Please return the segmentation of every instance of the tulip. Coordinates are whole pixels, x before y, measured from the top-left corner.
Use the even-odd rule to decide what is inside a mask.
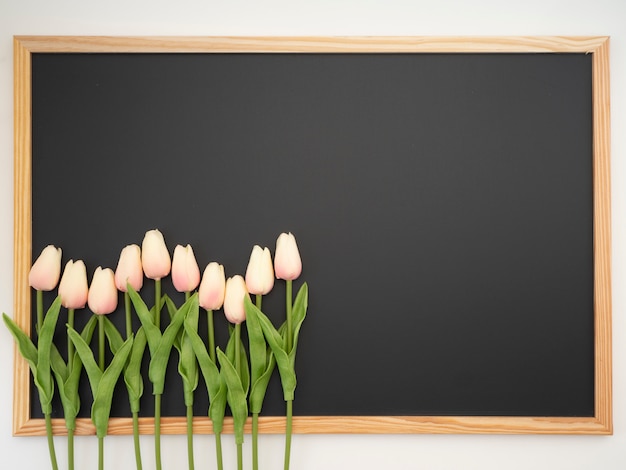
[[[120,255],[114,278],[116,288],[122,292],[127,292],[127,286],[129,283],[135,291],[141,290],[143,283],[143,272],[141,260],[141,250],[139,246],[134,243],[123,248]]]
[[[194,255],[192,247],[188,244],[187,246],[177,245],[174,252],[172,267],[172,281],[176,290],[180,292],[190,292],[197,288],[200,281],[200,271]]]
[[[217,310],[223,306],[225,294],[225,282],[224,266],[219,264],[216,262],[212,262],[207,265],[204,271],[201,283],[199,287],[199,305],[207,310]]]
[[[126,328],[126,337],[129,338],[133,334],[131,303],[128,291],[128,284],[137,292],[143,287],[143,270],[141,260],[141,250],[139,246],[135,244],[131,244],[122,249],[114,277],[116,286],[119,291],[123,292],[125,312]],[[133,433],[136,461],[141,462],[138,425],[138,411],[132,411],[133,427]],[[138,394],[131,390],[131,385],[126,384],[130,394],[134,397]],[[133,408],[133,400],[139,398],[131,398],[131,411]]]
[[[88,293],[88,304],[91,311],[98,315],[103,315],[111,313],[117,308],[118,296],[118,291],[115,284],[114,273],[110,268],[103,269],[99,266],[95,271]]]
[[[245,319],[244,299],[248,294],[244,278],[240,275],[236,275],[226,280],[224,306],[224,313],[228,321],[236,325],[241,324]]]
[[[84,308],[87,302],[88,292],[88,287],[85,263],[81,260],[75,261],[69,260],[66,265],[58,287],[58,294],[61,298],[61,302],[64,307],[68,309],[73,309]]]
[[[292,310],[293,312],[292,286],[292,282],[300,276],[302,269],[302,263],[294,235],[290,233],[281,233],[276,242],[275,265],[275,271],[277,279],[282,279],[286,281],[286,324],[285,345],[287,354],[291,354],[294,340]],[[287,400],[285,457],[284,466],[285,470],[289,469],[292,430],[292,399]]]
[[[61,248],[57,248],[52,245],[49,245],[43,249],[40,255],[32,266],[29,275],[29,285],[35,289],[41,291],[51,291],[56,287],[59,281],[61,268],[61,258],[62,252]]]
[[[270,252],[267,247],[262,249],[259,245],[254,245],[246,271],[245,280],[248,292],[257,295],[264,295],[268,293],[272,290],[274,283],[274,271]]]
[[[281,233],[277,240],[274,264],[276,276],[276,278],[286,280],[295,280],[300,276],[302,269],[302,263],[294,235],[290,233]]]
[[[150,279],[159,280],[163,278],[169,274],[171,269],[171,260],[162,233],[157,229],[146,232],[142,245],[141,252],[142,260],[142,264],[145,275]]]

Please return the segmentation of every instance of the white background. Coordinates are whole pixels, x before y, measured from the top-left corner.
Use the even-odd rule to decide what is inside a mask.
[[[485,470],[626,469],[626,353],[625,336],[626,234],[624,219],[626,207],[626,0],[532,0],[516,1],[494,0],[283,0],[249,1],[241,0],[0,0],[0,310],[12,314],[13,302],[13,94],[12,35],[428,35],[611,35],[613,276],[613,360],[614,436],[404,435],[294,435],[292,463],[293,470],[396,469],[476,469]],[[44,437],[27,438],[11,436],[13,341],[4,326],[0,330],[0,466],[4,469],[49,469],[47,445]],[[111,437],[106,437],[106,468],[121,470],[135,468],[131,437]],[[186,468],[185,436],[163,436],[163,465],[166,470]],[[282,468],[283,437],[263,435],[261,439],[261,468]],[[76,470],[96,469],[97,439],[79,436],[76,441]],[[196,468],[214,468],[213,437],[196,436]],[[145,469],[153,468],[152,435],[142,437]],[[225,437],[226,468],[234,468],[234,449],[231,435]],[[57,437],[56,442],[60,468],[65,468],[65,438]]]

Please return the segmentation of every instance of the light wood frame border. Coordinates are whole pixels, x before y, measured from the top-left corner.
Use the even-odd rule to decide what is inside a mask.
[[[27,332],[30,328],[31,312],[28,276],[31,260],[31,53],[104,53],[117,52],[160,53],[185,52],[206,53],[237,52],[358,53],[362,52],[401,53],[457,52],[506,53],[588,53],[593,55],[593,155],[594,211],[595,309],[595,417],[529,417],[401,416],[323,417],[295,416],[293,422],[293,433],[469,433],[528,434],[612,434],[611,280],[610,199],[610,105],[609,82],[609,37],[105,37],[19,36],[14,38],[14,302],[15,322]],[[22,436],[46,434],[44,420],[30,418],[29,367],[16,350],[14,372],[14,405],[13,434]],[[286,420],[280,417],[261,417],[260,431],[266,433],[284,433]],[[185,434],[185,418],[163,418],[162,432],[168,434]],[[109,434],[132,434],[131,418],[113,418],[109,427]],[[211,425],[208,418],[194,418],[194,433],[211,433]],[[94,434],[95,430],[89,419],[78,419],[76,434]],[[140,431],[148,435],[153,432],[153,418],[141,418]],[[65,434],[64,420],[56,419],[53,424],[55,434]],[[227,419],[224,432],[232,432],[232,421]]]

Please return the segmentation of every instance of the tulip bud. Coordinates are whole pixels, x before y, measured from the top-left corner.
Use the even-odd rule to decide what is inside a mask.
[[[143,271],[141,261],[141,251],[139,246],[135,244],[131,244],[122,249],[115,273],[115,284],[117,289],[123,292],[127,292],[127,284],[130,284],[135,291],[139,291],[143,285]]]
[[[69,260],[66,265],[58,287],[58,294],[61,298],[61,303],[65,308],[72,309],[84,308],[87,301],[88,293],[88,289],[86,269],[84,262],[81,260],[75,261]]]
[[[30,269],[29,276],[29,285],[35,289],[41,291],[49,291],[54,289],[57,285],[59,281],[61,268],[61,258],[62,252],[61,248],[56,248],[52,245],[47,245]]]
[[[276,278],[286,280],[295,280],[300,276],[302,269],[302,263],[294,235],[290,233],[281,233],[276,242],[276,250],[274,263]]]
[[[101,315],[112,313],[117,308],[118,296],[118,291],[115,284],[114,272],[109,268],[102,269],[100,266],[95,271],[88,293],[88,304],[91,311],[96,314]]]
[[[172,266],[172,281],[176,290],[180,292],[190,292],[197,288],[200,281],[200,272],[192,248],[189,244],[185,247],[177,245],[174,252]]]
[[[245,280],[248,292],[257,295],[264,295],[268,293],[272,290],[274,283],[274,273],[270,251],[267,247],[263,249],[259,246],[255,245],[252,251],[246,272]]]
[[[199,305],[206,310],[217,310],[223,306],[225,294],[225,282],[224,266],[212,261],[207,266],[204,271],[201,283],[199,289]]]
[[[240,275],[236,275],[226,280],[224,307],[224,312],[227,319],[234,324],[239,324],[245,321],[244,299],[248,295],[244,278]]]
[[[142,244],[141,253],[143,270],[147,278],[155,280],[160,280],[169,274],[171,269],[171,260],[162,233],[157,229],[146,232]]]

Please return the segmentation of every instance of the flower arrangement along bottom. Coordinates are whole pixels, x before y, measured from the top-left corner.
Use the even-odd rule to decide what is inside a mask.
[[[238,274],[226,278],[224,266],[214,261],[207,264],[202,276],[191,246],[177,245],[171,258],[162,233],[157,229],[146,232],[141,247],[135,243],[122,248],[116,269],[97,267],[89,284],[85,262],[68,260],[61,275],[62,249],[48,245],[33,264],[29,273],[29,284],[36,294],[37,324],[32,338],[3,312],[3,320],[14,338],[20,353],[29,364],[45,420],[51,468],[58,470],[52,427],[52,402],[55,392],[60,397],[67,431],[67,461],[69,470],[74,470],[74,433],[81,404],[78,391],[83,371],[87,375],[92,394],[91,415],[98,441],[98,469],[104,470],[104,447],[115,386],[121,379],[125,383],[132,417],[136,469],[143,468],[139,435],[139,413],[144,387],[141,365],[147,348],[149,355],[148,377],[154,397],[154,448],[156,469],[161,470],[161,401],[164,390],[167,366],[173,347],[178,351],[178,369],[183,384],[186,415],[188,469],[194,469],[193,430],[194,393],[201,375],[205,382],[209,401],[208,415],[212,424],[215,441],[216,469],[223,470],[221,435],[227,405],[233,418],[238,470],[243,468],[244,425],[249,418],[252,422],[252,469],[258,470],[258,422],[270,377],[278,369],[284,396],[286,419],[284,469],[288,470],[290,463],[293,403],[296,384],[295,361],[299,335],[307,311],[309,286],[304,282],[293,298],[293,281],[301,276],[303,262],[293,233],[281,233],[277,239],[274,260],[268,247],[253,246],[245,276]],[[263,297],[273,289],[275,280],[285,281],[285,320],[277,329],[263,312]],[[221,309],[230,323],[228,343],[223,350],[215,344],[214,312]],[[62,354],[53,341],[62,309],[67,310],[67,350]],[[124,300],[125,332],[121,333],[107,315],[116,311],[120,294]],[[178,306],[162,289],[162,281],[169,276],[174,288],[185,295],[185,302]],[[87,306],[93,314],[81,331],[75,329],[74,312]],[[154,283],[154,298],[148,301],[140,294],[145,278]],[[198,329],[200,309],[206,312],[208,328],[204,339]],[[45,312],[43,292],[55,290],[58,294]],[[167,328],[160,327],[163,310],[170,316]],[[242,341],[241,329],[245,321],[248,347]],[[133,331],[133,314],[139,318],[141,326]]]

